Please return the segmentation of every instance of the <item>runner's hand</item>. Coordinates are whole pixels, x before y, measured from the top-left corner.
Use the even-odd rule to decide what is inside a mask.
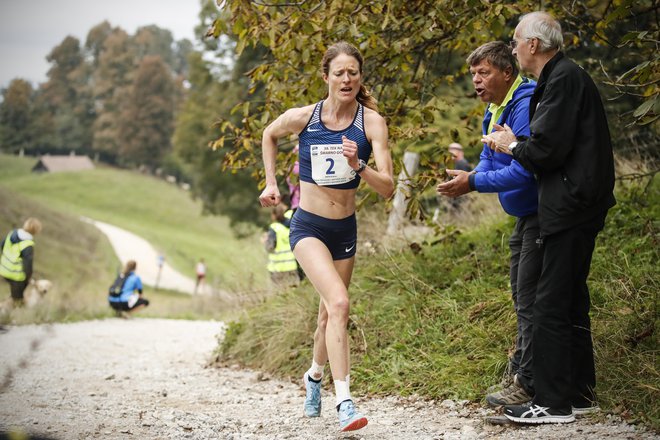
[[[268,184],[264,189],[259,197],[259,200],[262,207],[268,207],[275,206],[279,204],[281,199],[280,193],[277,185],[273,184]]]
[[[356,143],[345,136],[342,136],[342,140],[343,154],[346,158],[350,167],[355,170],[359,168],[358,153],[358,147]]]

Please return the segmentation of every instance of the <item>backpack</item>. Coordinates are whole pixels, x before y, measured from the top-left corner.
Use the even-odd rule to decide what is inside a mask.
[[[121,273],[116,277],[116,278],[112,284],[109,289],[109,295],[112,297],[119,297],[121,294],[125,283],[128,277],[123,275],[125,274]]]

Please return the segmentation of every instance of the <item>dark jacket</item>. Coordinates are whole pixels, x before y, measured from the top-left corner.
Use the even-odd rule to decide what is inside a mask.
[[[539,219],[542,236],[550,235],[570,228],[585,222],[606,211],[616,203],[613,195],[614,181],[614,171],[612,147],[606,115],[597,87],[587,73],[559,51],[543,68],[530,103],[530,137],[520,141],[513,151],[514,158],[537,176],[538,187]]]
[[[479,163],[475,169],[476,173],[469,176],[470,189],[482,193],[497,192],[499,200],[505,212],[512,216],[521,217],[537,214],[537,187],[533,173],[527,170],[510,155],[503,153],[495,152],[484,144]],[[536,83],[524,77],[523,81],[514,92],[511,100],[506,106],[497,122],[500,125],[508,124],[516,136],[529,136],[529,105]],[[482,124],[482,133],[486,134],[493,115],[487,107]]]

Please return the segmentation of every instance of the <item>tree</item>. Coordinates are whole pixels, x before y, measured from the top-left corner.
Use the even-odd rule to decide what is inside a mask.
[[[22,149],[25,150],[29,149],[33,142],[32,117],[33,98],[34,92],[31,85],[28,81],[21,79],[13,79],[7,88],[2,91],[3,100],[0,104],[0,150],[7,153],[16,153]]]
[[[221,125],[223,131],[217,142],[220,147],[230,138],[234,148],[224,157],[227,168],[258,168],[260,136],[265,125],[284,110],[313,102],[323,98],[325,87],[319,74],[320,58],[329,44],[341,40],[353,42],[362,50],[366,60],[364,76],[366,83],[380,103],[380,112],[388,121],[393,152],[399,169],[402,153],[411,146],[424,153],[421,163],[423,170],[411,184],[413,201],[409,206],[412,216],[420,215],[419,195],[436,183],[444,167],[443,156],[437,149],[462,136],[477,137],[479,132],[471,129],[477,116],[473,109],[452,115],[454,128],[444,130],[442,120],[463,92],[453,86],[468,70],[462,62],[457,71],[446,71],[447,66],[456,65],[456,56],[463,58],[479,45],[492,39],[510,39],[520,14],[538,9],[538,1],[525,0],[510,4],[495,2],[452,0],[437,2],[396,0],[389,2],[356,2],[333,1],[267,2],[243,0],[223,3],[224,9],[216,19],[209,33],[214,36],[233,35],[237,37],[236,53],[240,54],[250,47],[266,47],[269,53],[249,73],[250,91],[255,92],[263,88],[265,99],[253,95],[237,105],[234,111],[242,116],[240,126],[225,118]],[[635,85],[643,87],[651,102],[657,102],[657,5],[650,1],[615,0],[610,2],[544,2],[543,7],[569,26],[565,30],[573,36],[566,50],[580,62],[585,49],[603,45],[603,38],[614,26],[636,30],[624,39],[608,43],[614,57],[608,61],[628,56],[640,75],[624,74]],[[627,50],[631,40],[640,41],[651,40],[638,53]],[[658,112],[654,104],[644,104],[634,112],[638,115],[650,109],[652,118]],[[280,166],[279,175],[286,173],[286,167]],[[649,65],[656,76],[648,76]]]
[[[189,58],[190,73],[188,78],[190,86],[187,92],[187,97],[178,116],[174,136],[174,148],[177,155],[194,168],[194,180],[192,188],[194,196],[202,199],[205,211],[227,216],[235,230],[242,234],[243,224],[254,222],[262,214],[254,201],[259,195],[250,170],[222,170],[222,161],[230,146],[229,142],[224,146],[214,149],[208,148],[217,134],[217,119],[234,117],[235,123],[240,123],[236,116],[231,116],[231,109],[237,101],[243,98],[247,92],[245,85],[226,79],[220,82],[211,71],[212,66],[204,60],[201,53],[195,52]]]
[[[143,58],[135,74],[119,119],[119,130],[118,137],[122,162],[127,162],[145,165],[152,169],[156,168],[164,156],[170,150],[175,108],[174,83],[170,71],[159,55],[148,55]]]
[[[48,149],[84,152],[89,152],[91,145],[91,126],[93,122],[93,106],[89,83],[90,70],[84,61],[82,50],[78,39],[68,36],[48,54],[47,59],[52,65],[48,72],[48,80],[41,85],[37,103],[38,111],[44,113],[50,122],[48,125],[52,131],[46,136],[41,136],[39,146]]]
[[[135,35],[132,39],[136,49],[135,52],[137,59],[142,59],[149,55],[159,55],[163,61],[174,70],[174,40],[171,31],[159,27],[155,25],[150,25],[138,28]]]
[[[93,74],[93,94],[97,117],[94,123],[93,149],[102,154],[109,160],[115,160],[119,150],[119,138],[120,132],[119,117],[122,107],[127,103],[134,65],[134,49],[126,32],[119,28],[115,28],[103,41],[102,47],[98,57],[98,65]]]

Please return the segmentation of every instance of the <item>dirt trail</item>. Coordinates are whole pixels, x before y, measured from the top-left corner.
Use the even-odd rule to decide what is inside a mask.
[[[158,287],[193,294],[195,290],[195,280],[177,271],[165,260],[161,269],[158,264],[160,253],[145,239],[133,233],[110,224],[86,218],[82,220],[94,225],[107,236],[118,258],[123,265],[129,260],[134,260],[138,263],[137,272],[145,285]],[[204,294],[212,294],[210,286],[204,284],[197,293]],[[191,263],[190,273],[194,275],[194,267]]]
[[[462,402],[428,402],[417,399],[375,398],[357,397],[358,408],[369,416],[370,422],[366,428],[353,434],[339,434],[331,393],[325,391],[322,418],[308,419],[302,417],[303,389],[297,384],[270,379],[254,371],[228,368],[206,368],[207,362],[218,342],[217,335],[222,332],[223,324],[217,322],[152,319],[112,319],[66,324],[9,327],[0,334],[0,376],[7,385],[0,385],[0,432],[16,429],[54,439],[326,439],[394,439],[398,440],[451,439],[658,439],[654,434],[624,423],[617,418],[601,416],[597,419],[582,419],[570,425],[521,428],[485,425],[483,421],[489,410]]]

